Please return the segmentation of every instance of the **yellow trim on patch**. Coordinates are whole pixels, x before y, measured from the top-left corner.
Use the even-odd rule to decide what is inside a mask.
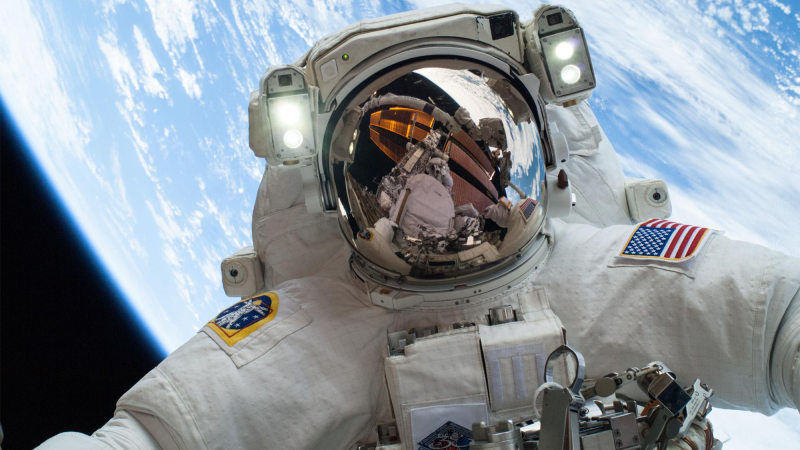
[[[265,324],[273,320],[277,315],[279,304],[279,299],[278,295],[272,292],[268,292],[244,299],[221,312],[215,318],[208,322],[207,326],[217,334],[228,346],[232,346],[252,333]],[[247,325],[239,329],[226,328],[217,324],[217,320],[228,314],[233,314],[240,309],[248,307],[244,306],[232,311],[233,306],[246,302],[252,302],[254,308],[250,311],[266,308],[270,309],[268,314],[262,318]]]

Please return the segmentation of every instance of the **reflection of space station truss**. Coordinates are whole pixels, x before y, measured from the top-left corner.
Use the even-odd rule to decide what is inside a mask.
[[[381,219],[384,215],[375,195],[370,194],[364,187],[353,178],[352,174],[348,171],[346,175],[349,184],[355,187],[353,190],[354,197],[350,197],[349,201],[359,206],[352,209],[353,214],[359,230],[363,230],[371,227]]]
[[[458,206],[471,203],[478,211],[482,211],[487,207],[497,203],[499,197],[497,189],[492,182],[495,170],[487,154],[465,131],[462,130],[449,136],[443,150],[450,156],[448,163],[453,179],[452,191],[455,205]],[[373,143],[380,148],[383,153],[397,163],[402,159],[406,152],[406,146],[409,141],[421,141],[427,137],[434,122],[434,118],[425,112],[413,109],[396,107],[386,110],[376,111],[370,115],[370,137]]]

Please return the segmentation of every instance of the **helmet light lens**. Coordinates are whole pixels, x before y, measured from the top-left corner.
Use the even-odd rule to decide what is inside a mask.
[[[293,149],[298,148],[302,144],[303,140],[303,136],[301,132],[295,129],[289,129],[284,135],[283,139],[284,143],[288,148]]]
[[[555,53],[558,58],[562,60],[566,60],[572,57],[574,53],[574,46],[570,42],[566,41],[557,45],[555,49]]]
[[[294,125],[299,121],[301,116],[299,107],[294,103],[284,102],[279,104],[277,114],[282,123],[286,125]]]
[[[580,79],[581,73],[580,69],[574,65],[566,65],[561,71],[561,78],[564,83],[570,84],[574,84]]]

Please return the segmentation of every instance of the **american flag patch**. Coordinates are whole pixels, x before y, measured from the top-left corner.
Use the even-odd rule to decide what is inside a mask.
[[[526,222],[529,220],[535,209],[538,204],[539,203],[535,200],[528,198],[519,206],[519,210],[523,217]]]
[[[719,232],[706,228],[662,220],[652,219],[638,225],[618,256],[625,258],[644,258],[678,262],[687,260],[696,255],[710,236]]]

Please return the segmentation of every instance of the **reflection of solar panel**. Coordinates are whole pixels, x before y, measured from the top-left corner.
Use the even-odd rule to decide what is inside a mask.
[[[449,164],[454,183],[452,190],[454,202],[457,206],[470,203],[480,211],[497,202],[498,191],[491,181],[494,169],[488,157],[480,146],[463,130],[452,136],[445,150],[451,157]],[[420,141],[427,137],[434,122],[434,118],[425,112],[406,108],[392,108],[388,110],[376,111],[370,115],[370,140],[397,164],[406,153],[405,143],[412,139]]]
[[[379,111],[370,115],[370,124],[372,128],[376,126],[388,130],[407,138],[410,125],[413,120],[414,115],[413,111]]]
[[[446,148],[452,160],[464,169],[490,193],[493,200],[498,199],[498,193],[495,187],[482,169],[465,151],[461,146],[451,141]]]
[[[452,172],[453,182],[453,186],[451,190],[453,194],[453,199],[456,206],[465,205],[463,204],[471,203],[481,214],[485,208],[494,204],[495,202],[474,186],[463,178]]]
[[[404,144],[400,144],[397,139],[393,139],[387,135],[384,130],[391,132],[395,135],[401,136],[407,140],[415,139],[420,141],[426,138],[434,121],[433,117],[422,111],[405,108],[394,108],[387,110],[378,111],[370,115],[370,136],[372,141],[388,156],[398,163],[405,154],[406,150]]]
[[[370,116],[370,122],[371,128],[376,127],[384,129],[409,139],[413,138],[418,140],[422,140],[427,136],[434,121],[433,117],[424,112],[405,108],[394,108],[387,110],[377,111]]]
[[[529,220],[535,209],[538,204],[539,203],[535,200],[528,198],[519,206],[519,210],[523,217],[526,222]]]
[[[453,135],[453,136],[462,148],[466,149],[469,153],[484,169],[487,176],[491,178],[494,172],[494,168],[485,152],[478,145],[465,131],[461,130],[459,132]]]
[[[382,134],[375,128],[370,128],[370,138],[380,149],[396,163],[398,163],[402,159],[406,152],[405,146],[399,144],[389,137]]]

